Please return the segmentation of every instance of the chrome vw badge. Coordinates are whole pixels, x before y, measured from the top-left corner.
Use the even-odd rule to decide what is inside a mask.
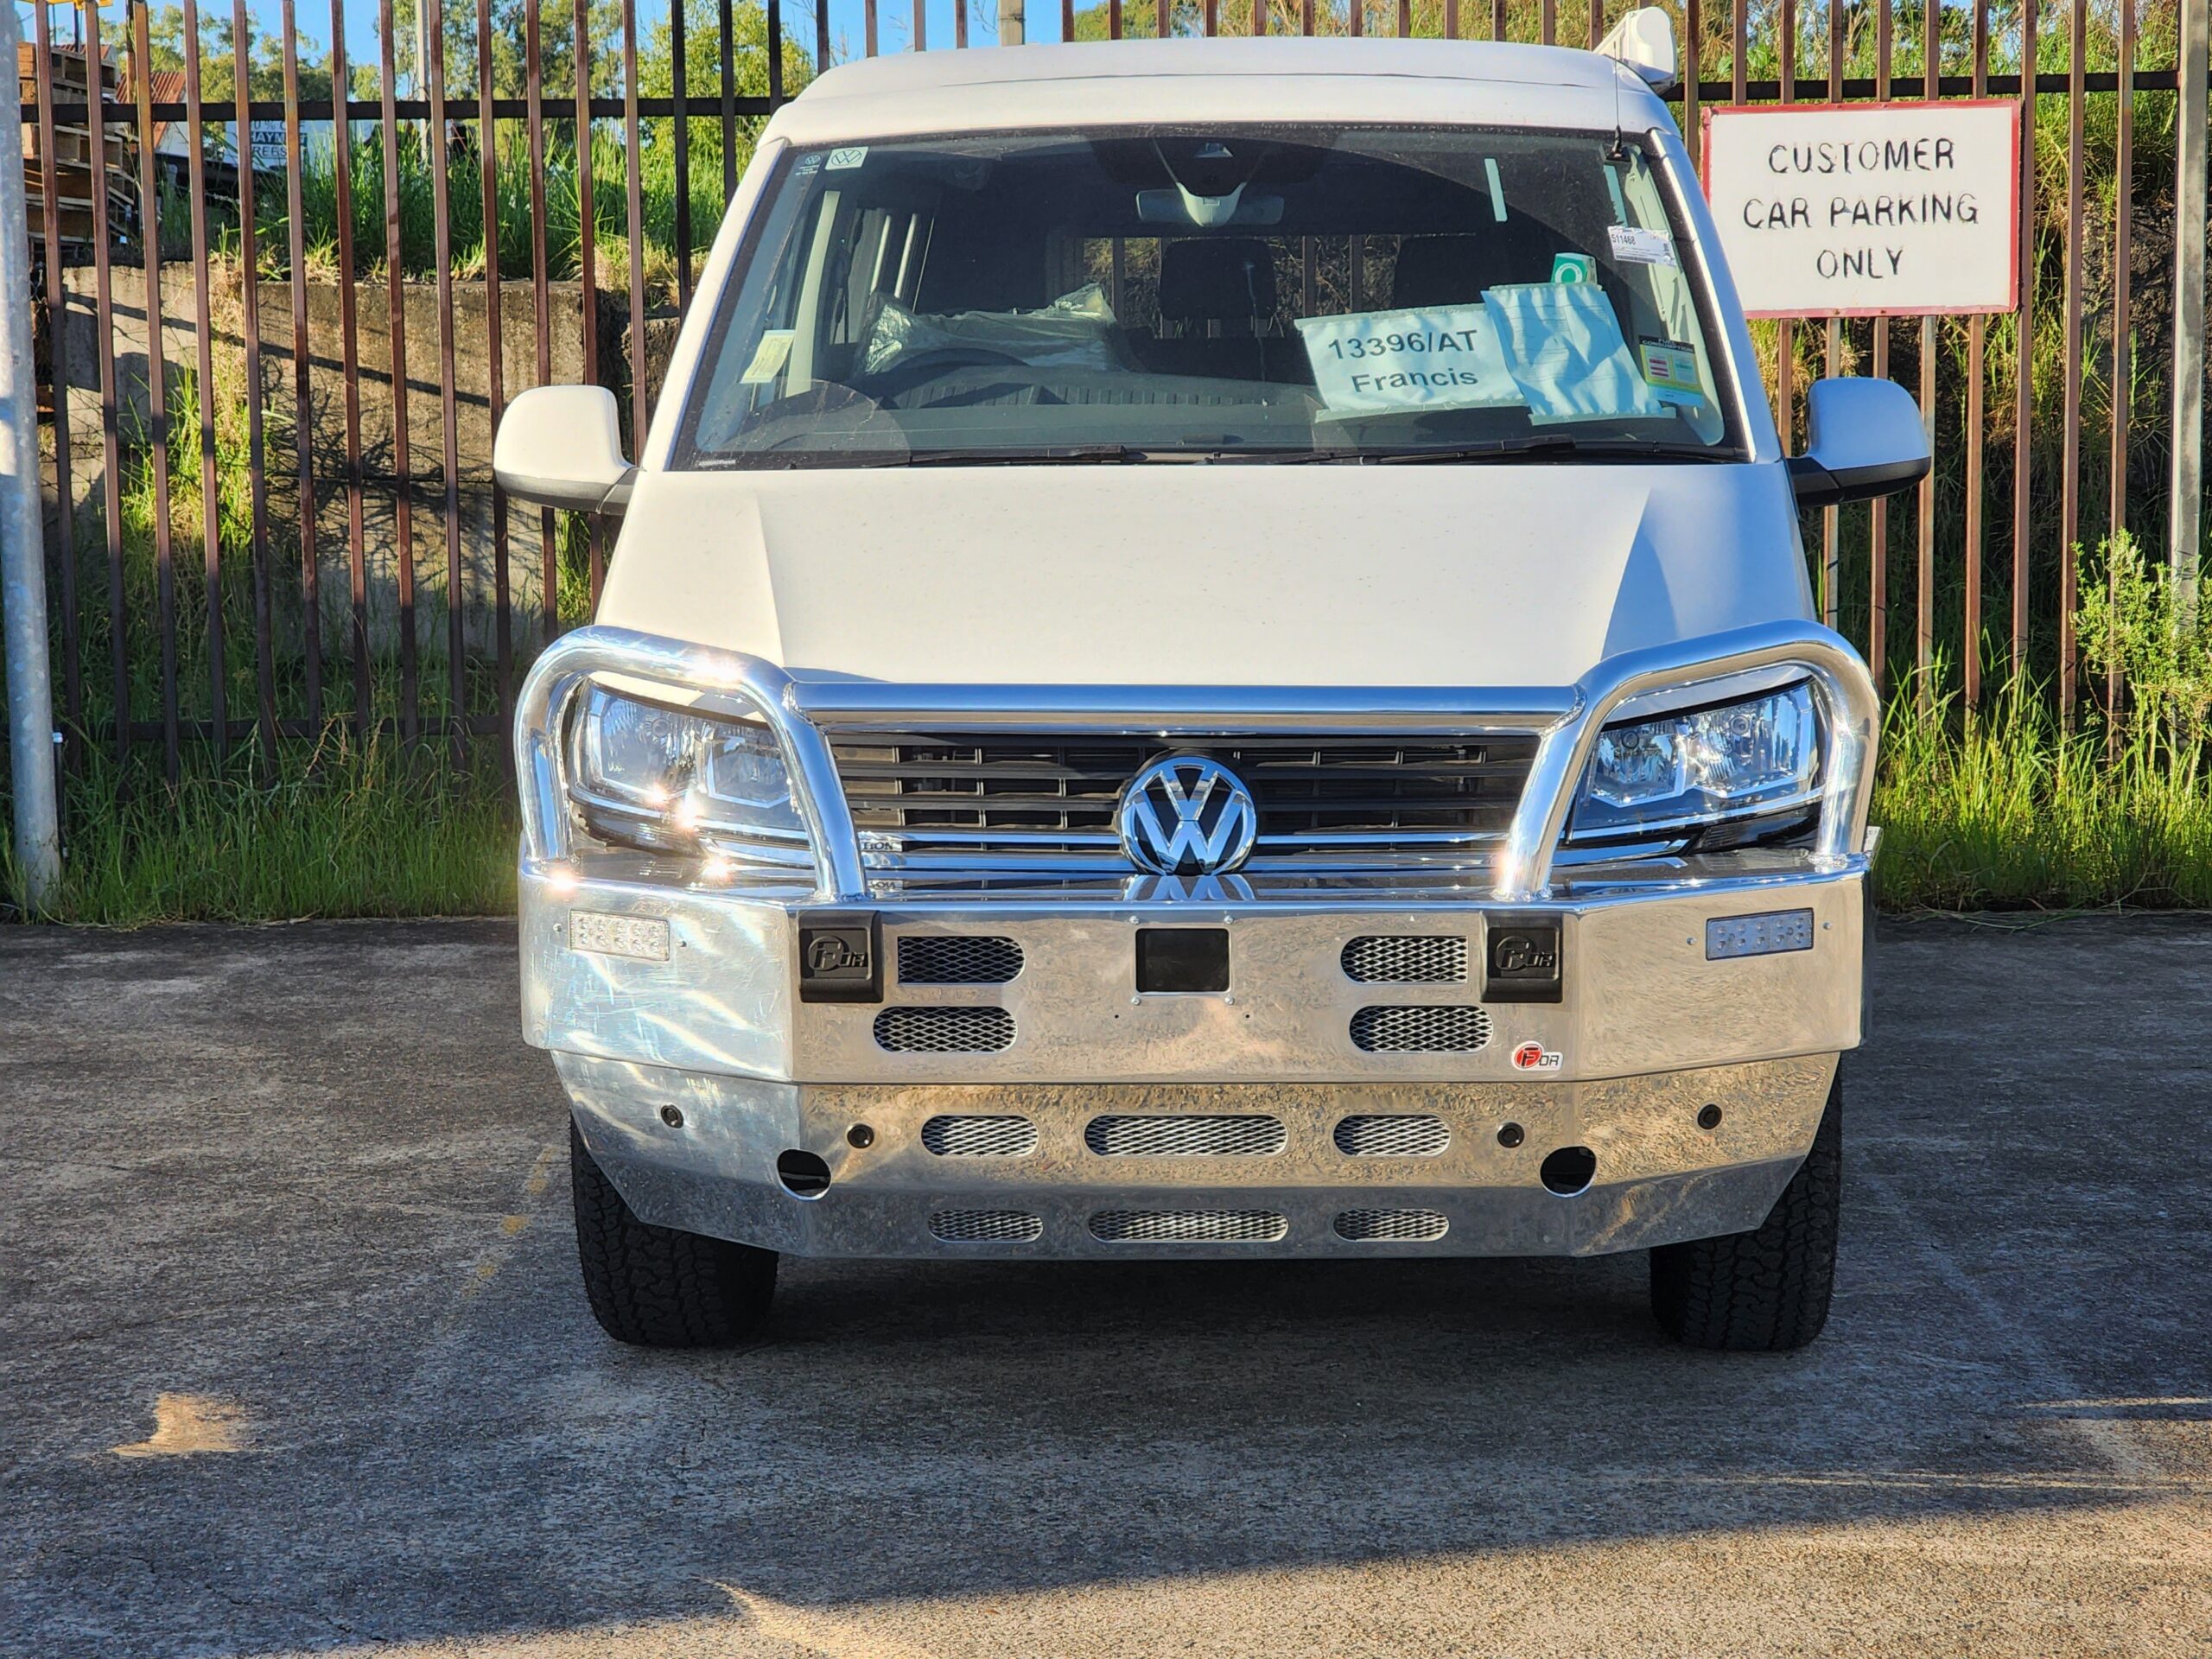
[[[1174,755],[1153,762],[1134,776],[1121,796],[1116,821],[1122,845],[1129,859],[1141,869],[1160,875],[1208,875],[1236,868],[1249,856],[1256,839],[1259,815],[1247,786],[1227,768],[1201,755]]]

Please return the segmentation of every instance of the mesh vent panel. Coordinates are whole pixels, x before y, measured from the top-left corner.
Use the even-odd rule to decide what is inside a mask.
[[[1007,982],[1022,971],[1025,958],[1020,944],[1004,937],[926,936],[900,938],[898,942],[899,980],[905,984],[987,984]]]
[[[1231,1211],[1099,1211],[1088,1222],[1091,1234],[1103,1242],[1154,1243],[1272,1242],[1285,1237],[1289,1227],[1284,1216],[1267,1211],[1236,1210]]]
[[[957,1243],[981,1242],[1029,1242],[1042,1236],[1042,1218],[1029,1212],[1013,1210],[958,1209],[937,1211],[931,1216],[928,1225],[932,1235],[941,1241]]]
[[[1449,1144],[1449,1131],[1442,1119],[1431,1115],[1363,1115],[1345,1117],[1337,1123],[1333,1131],[1334,1144],[1340,1152],[1351,1156],[1382,1156],[1428,1157],[1441,1154]]]
[[[1287,1135],[1281,1121],[1265,1116],[1109,1116],[1093,1118],[1085,1128],[1085,1144],[1093,1154],[1112,1156],[1265,1156],[1283,1151]]]
[[[1420,1209],[1357,1209],[1339,1213],[1335,1219],[1334,1230],[1339,1237],[1354,1242],[1400,1242],[1430,1241],[1443,1237],[1448,1230],[1448,1220],[1442,1213]]]
[[[1011,1157],[1026,1155],[1034,1151],[1039,1136],[1032,1121],[1018,1116],[935,1116],[925,1122],[920,1134],[925,1150],[940,1156]]]
[[[1491,1020],[1485,1010],[1473,1007],[1372,1006],[1357,1010],[1351,1023],[1351,1039],[1363,1051],[1382,1052],[1472,1052],[1483,1048],[1490,1039]]]
[[[989,1052],[1005,1050],[1014,1039],[1014,1024],[1012,1015],[1003,1008],[955,1007],[887,1007],[878,1014],[873,1029],[879,1046],[893,1052]]]
[[[1440,936],[1363,936],[1352,938],[1343,948],[1340,959],[1344,972],[1352,981],[1365,982],[1462,982],[1466,979],[1467,955],[1465,938]]]

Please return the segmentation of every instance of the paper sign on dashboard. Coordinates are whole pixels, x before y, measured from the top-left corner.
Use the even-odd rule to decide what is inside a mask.
[[[1360,313],[1297,320],[1319,393],[1332,413],[1381,413],[1414,410],[1519,405],[1523,400],[1499,349],[1495,326],[1482,304]]]

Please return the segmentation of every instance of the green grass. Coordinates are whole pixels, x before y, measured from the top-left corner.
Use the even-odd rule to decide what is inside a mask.
[[[286,752],[271,780],[257,778],[243,760],[222,773],[196,768],[173,789],[141,775],[127,791],[111,760],[94,759],[90,777],[71,791],[61,894],[48,920],[127,926],[178,921],[268,921],[313,917],[404,917],[509,913],[514,909],[517,830],[512,786],[497,768],[456,768],[437,744],[353,746],[334,729],[321,747]],[[16,906],[14,870],[0,872],[6,908]]]
[[[2007,693],[1968,728],[1948,702],[1933,716],[1921,714],[1908,694],[1891,702],[1872,816],[1884,830],[1878,897],[1885,908],[1945,910],[2212,907],[2212,788],[2198,769],[2165,765],[2138,746],[2127,745],[2110,761],[2101,729],[2064,733],[2040,696]]]

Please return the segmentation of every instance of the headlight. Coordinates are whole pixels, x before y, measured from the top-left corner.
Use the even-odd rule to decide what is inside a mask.
[[[1821,727],[1808,681],[1729,702],[1607,726],[1599,738],[1571,823],[1574,841],[1679,834],[1719,821],[1789,813],[1817,802],[1821,747]]]
[[[774,734],[764,722],[702,715],[619,695],[594,686],[586,690],[574,724],[572,789],[594,833],[603,838],[656,849],[693,849],[705,842],[782,862],[806,850],[806,830],[792,796],[790,777]]]

